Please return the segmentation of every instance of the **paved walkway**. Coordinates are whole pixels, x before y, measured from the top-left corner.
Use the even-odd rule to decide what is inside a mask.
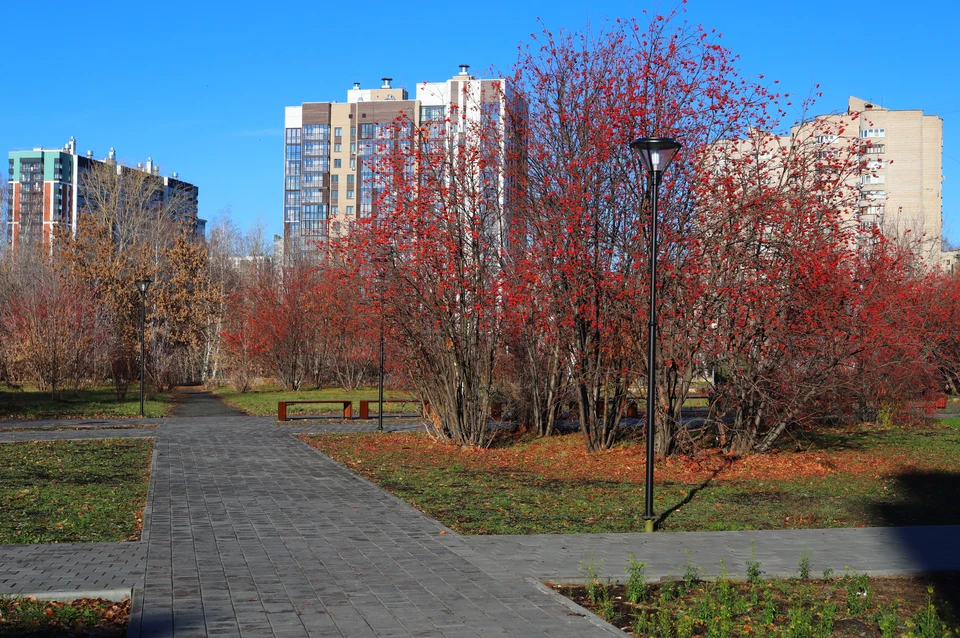
[[[191,417],[233,417],[246,415],[242,411],[227,405],[216,395],[196,386],[178,386],[174,392],[174,396],[178,403],[171,412],[171,416],[180,418]]]
[[[794,575],[801,551],[808,550],[815,572],[827,568],[884,574],[929,569],[960,569],[960,527],[762,532],[464,537],[455,533],[296,440],[295,433],[311,428],[353,430],[375,427],[366,423],[278,426],[272,418],[224,417],[160,419],[158,429],[80,431],[0,432],[0,441],[45,438],[88,438],[122,436],[156,436],[155,457],[141,543],[0,547],[0,593],[46,593],[54,597],[135,591],[130,636],[614,636],[620,632],[594,617],[580,615],[536,580],[582,580],[578,567],[592,559],[602,575],[620,579],[630,551],[647,564],[650,576],[680,575],[688,558],[715,575],[722,557],[730,574],[742,573],[754,539],[757,558],[769,575]]]

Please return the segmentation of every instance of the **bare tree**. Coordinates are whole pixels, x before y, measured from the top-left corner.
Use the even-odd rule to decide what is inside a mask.
[[[64,387],[77,388],[89,381],[102,378],[104,369],[103,349],[97,346],[104,341],[109,331],[108,319],[101,310],[91,290],[75,277],[57,266],[50,257],[39,255],[32,256],[25,252],[18,260],[5,263],[0,290],[0,331],[3,335],[2,358],[8,365],[12,376],[55,394]]]

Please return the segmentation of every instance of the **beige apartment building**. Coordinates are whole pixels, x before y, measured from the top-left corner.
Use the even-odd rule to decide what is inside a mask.
[[[469,65],[461,65],[461,71],[449,80],[438,82],[424,82],[417,85],[415,98],[411,100],[406,89],[393,87],[391,78],[383,78],[380,88],[365,89],[358,83],[348,90],[346,102],[308,102],[285,108],[284,187],[284,251],[312,250],[321,247],[331,238],[345,235],[355,221],[374,214],[378,195],[374,169],[378,155],[387,154],[398,120],[414,127],[429,125],[456,130],[466,120],[492,111],[470,107],[484,103],[502,116],[506,105],[506,89],[504,79],[479,79],[469,74]]]
[[[821,116],[817,118],[837,121],[845,130],[836,140],[826,140],[828,144],[857,149],[860,165],[857,187],[859,191],[857,218],[862,226],[878,225],[886,237],[910,243],[929,264],[941,263],[942,225],[942,167],[943,121],[938,115],[927,115],[921,110],[894,110],[851,96],[846,114]]]
[[[843,213],[864,231],[878,226],[885,236],[910,246],[929,264],[952,269],[960,256],[956,251],[942,252],[942,118],[924,114],[922,110],[894,110],[851,96],[845,113],[822,115],[792,128],[791,135],[782,137],[755,130],[749,140],[726,140],[716,144],[716,170],[723,171],[728,162],[747,158],[756,163],[764,179],[776,183],[790,180],[780,159],[797,153],[802,157],[828,157],[837,159],[837,170],[844,173],[837,190]]]

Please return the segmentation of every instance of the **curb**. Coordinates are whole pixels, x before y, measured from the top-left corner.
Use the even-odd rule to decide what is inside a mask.
[[[617,627],[607,622],[589,610],[577,604],[568,598],[548,587],[534,577],[526,576],[523,581],[533,586],[541,592],[550,596],[557,602],[571,610],[575,615],[583,617],[589,622],[598,628],[614,636],[627,636],[627,634]]]
[[[126,599],[132,599],[132,588],[117,588],[119,589],[82,590],[49,591],[31,592],[0,592],[0,597],[15,598],[30,598],[45,601],[69,602],[80,599],[104,599],[114,602],[120,602]]]

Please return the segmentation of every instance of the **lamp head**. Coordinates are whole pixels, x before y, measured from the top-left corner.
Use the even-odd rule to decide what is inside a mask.
[[[145,295],[153,281],[151,278],[143,278],[135,281],[136,286],[141,293]]]
[[[648,171],[659,173],[665,171],[681,147],[681,144],[670,138],[639,138],[630,143],[630,148],[638,152],[641,162]]]

